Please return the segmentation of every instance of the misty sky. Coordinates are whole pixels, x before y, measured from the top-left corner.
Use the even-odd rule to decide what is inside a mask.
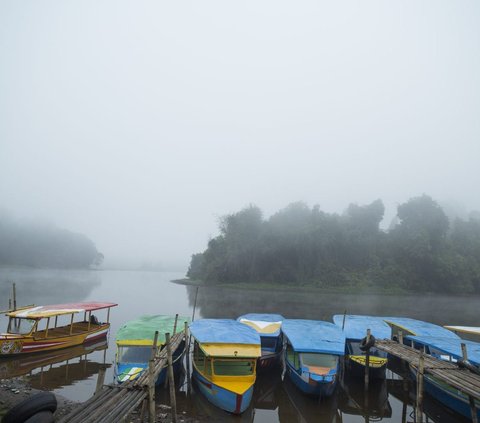
[[[217,234],[218,217],[254,203],[268,216],[291,202],[301,200],[330,212],[342,212],[351,201],[362,205],[382,197],[390,220],[397,204],[425,192],[437,200],[451,202],[467,210],[480,209],[480,3],[476,1],[239,1],[90,1],[0,0],[0,207],[22,218],[40,218],[89,236],[108,259],[188,263],[190,254],[204,249],[209,238]]]

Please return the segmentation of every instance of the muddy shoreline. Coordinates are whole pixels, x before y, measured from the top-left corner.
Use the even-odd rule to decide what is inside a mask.
[[[10,379],[0,379],[0,422],[7,411],[12,407],[37,393],[42,391],[30,387],[27,380],[21,377]],[[81,407],[82,403],[70,400],[59,395],[55,395],[57,399],[58,405],[55,414],[55,421],[58,421],[77,407]],[[171,407],[157,403],[157,422],[168,423],[172,422]],[[184,423],[203,423],[209,421],[207,416],[199,416],[194,418],[184,416],[184,411],[179,410],[177,420]],[[127,420],[127,422],[134,423],[141,423],[140,414],[140,408],[134,411]],[[147,413],[142,421],[148,421]]]

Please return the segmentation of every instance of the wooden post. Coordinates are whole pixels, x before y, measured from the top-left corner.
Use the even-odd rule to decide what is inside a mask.
[[[472,423],[478,423],[477,413],[476,408],[475,400],[473,397],[469,396],[469,402],[471,413],[472,419]],[[464,362],[468,362],[468,357],[466,345],[465,343],[461,343],[462,354]]]
[[[73,312],[71,316],[70,329],[70,335],[72,335],[73,331],[73,324],[74,316]]]
[[[177,334],[176,333],[176,327],[177,329],[178,316],[180,315],[176,314],[175,317],[174,325],[173,330],[173,335]]]
[[[403,337],[403,332],[404,331],[400,330],[398,332],[398,340],[399,344],[403,345],[404,340]]]
[[[369,387],[369,378],[370,352],[370,348],[367,348],[365,354],[366,352],[365,361],[365,376],[364,385],[365,391],[368,391]],[[370,342],[371,330],[367,329],[366,341],[367,345]]]
[[[50,321],[50,317],[48,317],[47,320],[46,328],[45,333],[45,338],[49,337],[48,336],[49,325]]]
[[[15,311],[17,307],[16,294],[16,285],[17,284],[13,283],[13,303],[14,311]]]
[[[196,291],[194,303],[192,315],[192,322],[193,322],[195,318],[195,314],[197,301],[199,287],[197,285],[196,290]]]
[[[158,335],[158,331],[156,331],[154,337],[154,343],[153,341],[151,356],[149,361],[148,374],[149,374],[148,381],[149,403],[149,423],[155,423],[156,419],[155,393],[154,367],[154,359],[156,355],[157,349]]]
[[[347,310],[345,309],[343,317],[342,326],[342,330],[344,330],[345,323],[346,319],[346,314]]]
[[[173,367],[171,344],[170,333],[165,333],[166,340],[168,369],[169,388],[170,394],[170,399],[172,410],[172,422],[177,423],[177,413],[175,393],[175,385]]]
[[[190,344],[189,335],[188,322],[184,322],[185,342],[185,347],[186,367],[187,389],[187,394],[190,394]]]
[[[415,421],[418,423],[422,423],[423,421],[422,405],[423,401],[423,396],[424,374],[424,353],[422,349],[420,352],[419,363],[417,371],[417,389],[416,412],[416,417]]]
[[[98,395],[99,391],[100,393],[104,384],[105,376],[106,372],[106,368],[102,366],[99,369],[96,386],[95,393],[94,395]]]

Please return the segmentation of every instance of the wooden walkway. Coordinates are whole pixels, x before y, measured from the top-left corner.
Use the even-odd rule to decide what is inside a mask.
[[[133,412],[149,395],[150,381],[150,375],[147,368],[137,380],[124,382],[120,385],[104,385],[95,395],[62,418],[58,423],[79,423],[88,422],[103,423],[120,422]],[[163,368],[167,366],[167,348],[164,348],[155,355],[153,367],[153,376],[152,380],[155,381]],[[185,336],[185,332],[179,332],[171,337],[170,343],[172,351],[175,351],[183,340]]]
[[[461,368],[456,363],[440,360],[428,355],[423,355],[424,363],[424,372],[436,377],[462,392],[468,396],[480,401],[480,375],[473,373],[466,369]],[[384,351],[405,361],[418,369],[421,353],[420,351],[392,340],[376,340],[375,344],[375,348]]]

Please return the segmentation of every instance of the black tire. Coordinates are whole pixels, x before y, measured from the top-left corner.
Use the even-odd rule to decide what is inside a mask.
[[[369,349],[375,345],[375,337],[372,335],[370,335],[370,338],[368,342],[366,337],[362,339],[359,346],[360,350],[365,351],[369,350]]]
[[[32,416],[41,411],[49,411],[53,414],[57,407],[57,401],[55,395],[49,392],[40,392],[26,399],[13,407],[7,412],[3,418],[2,423],[23,423]]]
[[[52,412],[48,410],[44,410],[35,414],[31,417],[24,421],[24,423],[53,423],[54,421],[54,417]]]

